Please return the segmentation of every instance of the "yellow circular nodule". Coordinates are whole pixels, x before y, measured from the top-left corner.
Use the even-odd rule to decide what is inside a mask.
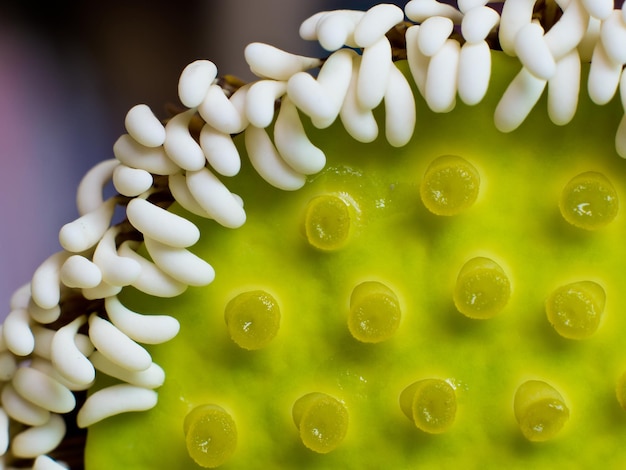
[[[249,350],[256,350],[265,347],[276,335],[280,326],[280,310],[277,302],[273,296],[262,290],[255,290],[241,293],[229,301],[225,308],[225,320],[230,337],[240,347]]]
[[[317,391],[303,396],[294,403],[292,410],[293,421],[299,430],[300,437],[303,444],[312,451],[323,454],[331,452],[341,444],[347,433],[349,418],[347,409],[344,404],[332,396]]]
[[[456,392],[449,383],[441,379],[430,378],[415,382],[402,391],[400,398],[400,405],[403,412],[418,428],[427,433],[438,434],[445,432],[451,427],[455,420],[457,408]]]
[[[233,418],[221,407],[211,404],[197,406],[187,414],[184,421],[183,428],[186,438],[186,447],[191,458],[200,466],[206,468],[216,468],[225,463],[235,451],[237,443],[237,430]]]
[[[601,173],[590,171],[578,175],[568,182],[562,192],[559,205],[562,216],[567,222],[576,227],[588,230],[595,230],[603,227],[613,221],[617,214],[619,206],[619,201],[617,193],[611,182]]]
[[[348,318],[348,328],[353,337],[359,341],[366,343],[376,343],[384,341],[392,337],[399,325],[401,317],[400,305],[396,294],[388,286],[376,281],[367,281],[358,285],[353,289],[350,300],[350,308]]]
[[[537,380],[529,380],[520,385],[516,392],[514,399],[514,414],[522,433],[527,440],[534,442],[546,441],[556,436],[563,427],[569,418],[569,410],[560,394],[555,388],[543,381]]]
[[[546,312],[548,320],[560,336],[570,339],[584,339],[595,333],[598,328],[604,311],[606,296],[604,289],[598,284],[592,281],[581,281],[562,286],[553,291],[546,302]]]
[[[317,249],[325,251],[332,251],[340,249],[346,244],[349,239],[353,222],[353,218],[350,205],[341,197],[334,195],[321,195],[310,200],[306,207],[304,223],[304,231],[306,239],[311,246]]]
[[[421,199],[428,210],[436,215],[445,216],[457,215],[470,207],[477,200],[480,184],[480,175],[474,166],[466,160],[458,156],[446,155],[437,158],[428,166],[420,187]]]
[[[511,287],[509,279],[502,267],[490,258],[482,257],[476,257],[465,263],[459,272],[453,294],[454,303],[459,312],[472,319],[485,319],[492,318],[502,310],[508,302],[511,294]]]

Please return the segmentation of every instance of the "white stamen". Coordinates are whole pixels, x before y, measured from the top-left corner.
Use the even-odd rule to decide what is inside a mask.
[[[50,457],[46,455],[40,455],[35,459],[32,470],[68,470],[68,467],[65,465],[56,461]]]
[[[306,134],[296,107],[287,96],[282,100],[280,109],[274,127],[274,141],[278,151],[287,164],[297,172],[305,174],[314,174],[322,170],[326,163],[326,158],[323,152],[310,141]]]
[[[592,58],[594,48],[598,42],[600,37],[601,21],[591,16],[587,29],[583,38],[577,47],[582,62],[590,62]]]
[[[576,112],[580,87],[581,64],[578,50],[574,49],[569,53],[556,63],[556,72],[548,82],[548,113],[551,120],[558,125],[564,125],[571,121]]]
[[[515,55],[515,40],[517,35],[522,28],[531,22],[535,0],[509,0],[504,2],[500,19],[499,41],[503,51],[507,54],[513,56]]]
[[[41,425],[48,421],[50,417],[49,410],[37,405],[21,396],[9,382],[3,386],[0,397],[2,402],[2,407],[9,416],[16,421],[21,423],[33,426]]]
[[[243,208],[224,184],[207,168],[204,168],[199,171],[187,173],[186,178],[187,185],[192,196],[205,211],[215,220],[222,225],[229,228],[237,228],[244,224],[246,219],[246,214]],[[158,241],[163,241],[153,237]]]
[[[110,225],[114,212],[116,204],[115,197],[111,197],[98,208],[81,216],[72,222],[66,224],[59,230],[59,240],[64,249],[70,252],[79,253],[84,251],[94,246],[102,237]]]
[[[165,129],[163,125],[148,106],[144,104],[138,104],[131,108],[128,112],[125,118],[125,127],[129,135],[139,143],[147,147],[157,147],[162,145],[165,140]]]
[[[4,409],[0,408],[0,455],[4,455],[8,449],[10,437],[9,430],[9,417]]]
[[[414,131],[416,120],[415,100],[409,84],[404,76],[396,66],[392,65],[390,71],[388,84],[384,99],[385,111],[385,127],[387,140],[393,147],[401,147],[407,144],[410,140]]]
[[[187,185],[186,175],[179,173],[178,174],[172,175],[168,178],[168,186],[172,195],[179,205],[189,212],[204,218],[212,218],[200,205],[191,193]]]
[[[456,23],[460,23],[462,19],[462,13],[450,5],[441,3],[435,0],[412,0],[405,5],[405,12],[406,16],[413,21],[420,23],[431,17],[438,16],[448,17]]]
[[[27,308],[31,300],[31,290],[30,283],[26,283],[21,286],[12,293],[9,303],[9,307],[11,310],[19,308]]]
[[[209,124],[205,124],[202,128],[199,139],[200,145],[207,160],[211,167],[220,174],[226,176],[235,176],[240,171],[241,165],[241,160],[237,149],[232,138],[228,133],[224,133],[214,128]]]
[[[29,428],[17,434],[13,439],[11,443],[11,451],[17,458],[33,458],[47,453],[53,450],[60,444],[64,437],[66,430],[66,426],[62,417],[56,414],[52,414],[48,422],[42,425]]]
[[[299,34],[302,39],[311,41],[312,40],[317,40],[317,31],[318,25],[321,19],[330,13],[335,13],[337,12],[325,11],[321,11],[309,17],[302,22],[299,29]]]
[[[378,135],[378,125],[371,109],[363,109],[358,102],[357,93],[358,70],[360,65],[361,56],[355,55],[353,58],[354,63],[352,77],[340,113],[340,117],[346,131],[357,141],[366,143],[374,141]]]
[[[455,105],[455,99],[457,91],[459,59],[460,55],[460,47],[457,41],[450,39],[449,38],[437,54],[431,57],[427,74],[426,85],[425,89],[426,93],[424,97],[430,109],[436,112],[449,112]]]
[[[244,56],[252,72],[260,78],[264,78],[282,81],[286,81],[295,73],[319,67],[321,63],[320,59],[302,56],[286,52],[273,46],[258,42],[254,42],[245,47]]]
[[[589,72],[588,83],[588,90],[589,96],[593,102],[599,105],[607,104],[613,97],[617,90],[622,72],[622,64],[612,61],[607,54],[602,42],[599,42],[594,50]]]
[[[152,187],[153,181],[152,175],[147,171],[142,169],[132,168],[121,163],[115,170],[113,174],[113,183],[116,190],[124,196],[133,197],[140,195]]]
[[[61,314],[61,310],[59,305],[56,305],[55,307],[48,309],[41,308],[35,301],[31,299],[26,309],[27,309],[31,318],[36,322],[42,324],[47,324],[51,323],[55,321],[59,318]]]
[[[165,126],[166,136],[163,146],[165,151],[169,158],[182,168],[189,171],[195,171],[205,166],[205,158],[201,148],[191,135],[189,129],[189,124],[196,111],[193,109],[177,115],[170,119]]]
[[[433,56],[441,49],[448,39],[453,29],[453,22],[449,18],[443,17],[430,17],[421,24],[417,38],[417,44],[422,54],[431,57]]]
[[[20,367],[15,373],[11,383],[17,393],[27,400],[40,407],[48,410],[54,413],[67,413],[73,410],[76,404],[75,398],[72,392],[65,386],[58,381],[49,376],[44,373],[30,367]]]
[[[89,320],[89,336],[96,349],[110,360],[121,367],[133,371],[140,371],[145,370],[151,365],[152,361],[151,357],[147,350],[134,341],[110,322],[100,317],[95,313],[90,315]]]
[[[196,225],[184,218],[158,206],[142,198],[135,198],[128,203],[126,210],[127,218],[133,226],[142,233],[165,244],[181,248],[190,246],[196,243],[200,237],[200,232]]]
[[[222,133],[227,134],[236,134],[242,131],[247,125],[247,120],[243,116],[243,110],[240,111],[231,100],[229,100],[224,91],[219,85],[211,85],[203,102],[199,105],[198,110],[199,114],[208,124]]]
[[[60,270],[62,265],[69,256],[68,253],[62,251],[54,254],[47,258],[35,271],[31,283],[31,293],[33,301],[42,308],[47,309],[51,309],[58,306],[60,298]]]
[[[239,88],[231,95],[229,100],[240,117],[241,121],[241,125],[238,131],[238,133],[243,131],[249,124],[246,113],[247,99],[247,95],[250,88],[252,84],[248,83],[249,84],[244,85]]]
[[[375,109],[381,102],[387,89],[390,70],[393,63],[391,45],[387,37],[383,37],[371,46],[363,51],[359,72],[357,84],[357,98],[362,107],[369,109]]]
[[[620,10],[614,10],[612,13],[602,24],[600,37],[605,50],[608,57],[614,62],[622,64],[626,64],[626,21],[623,20]]]
[[[380,40],[390,30],[395,26],[404,20],[404,13],[402,9],[395,5],[391,4],[378,4],[366,11],[354,30],[354,39],[357,45],[362,48],[370,47]]]
[[[280,156],[270,139],[265,129],[250,126],[246,129],[244,137],[245,144],[251,163],[260,176],[270,184],[280,189],[287,190],[296,190],[302,187],[306,181],[306,177],[302,174],[297,172],[288,166]]]
[[[77,423],[80,428],[84,428],[104,419],[118,414],[135,411],[145,411],[154,407],[157,403],[157,393],[152,390],[125,384],[118,384],[102,389],[89,396],[80,410],[77,415]]]
[[[35,337],[35,348],[32,354],[47,360],[52,360],[52,342],[58,330],[54,330],[35,324],[32,330]],[[74,340],[75,346],[81,354],[87,356],[93,352],[94,348],[87,335],[78,333],[74,335]]]
[[[102,191],[105,186],[111,179],[115,169],[120,163],[114,159],[110,159],[99,163],[89,170],[81,180],[77,190],[77,194],[76,198],[78,211],[81,216],[98,209],[103,203]]]
[[[491,8],[484,6],[478,6],[467,11],[463,18],[461,25],[461,31],[463,36],[467,43],[474,44],[484,41],[494,27],[498,24],[500,17],[498,13]],[[485,3],[481,1],[478,3]]]
[[[181,294],[186,290],[188,286],[174,279],[166,274],[154,264],[135,252],[131,246],[137,246],[138,244],[134,242],[126,241],[121,244],[118,250],[119,254],[124,257],[130,258],[139,263],[141,269],[139,277],[130,284],[140,291],[153,296],[168,298],[175,297]]]
[[[35,341],[34,336],[31,330],[30,321],[30,315],[26,309],[17,309],[10,312],[7,316],[4,321],[2,332],[5,344],[12,353],[18,356],[26,356],[32,353]]]
[[[207,93],[209,87],[217,77],[217,67],[211,62],[207,60],[198,60],[191,63],[184,68],[179,79],[178,88],[179,98],[184,105],[189,108],[194,108],[200,105]]]
[[[571,0],[565,9],[560,19],[545,33],[545,41],[553,56],[555,61],[559,60],[577,46],[585,35],[589,22],[589,15],[580,2],[582,0]]]
[[[12,352],[8,351],[0,351],[0,381],[5,382],[10,381],[17,369],[17,362],[16,358]]]
[[[430,57],[424,55],[419,48],[418,44],[421,26],[419,25],[415,25],[408,28],[405,34],[407,54],[407,59],[413,79],[421,95],[425,97],[426,91],[425,92],[427,73],[430,60]]]
[[[168,175],[179,172],[180,168],[168,157],[164,150],[163,146],[155,147],[147,147],[137,142],[129,134],[124,134],[118,138],[113,147],[113,152],[116,158],[124,164],[132,168],[136,168],[145,170],[153,174],[162,175]]]
[[[93,300],[100,299],[111,296],[116,295],[122,290],[122,286],[112,285],[104,281],[94,287],[88,288],[82,288],[81,292],[84,298],[88,300]]]
[[[613,10],[614,6],[614,0],[581,0],[581,2],[584,7],[590,15],[598,19],[605,20],[609,17]]]
[[[338,50],[345,45],[349,47],[358,47],[354,38],[354,32],[357,24],[361,19],[365,13],[361,11],[349,10],[339,10],[328,12],[320,18],[316,26],[312,39],[317,39],[322,47],[326,50],[333,52]]]
[[[50,360],[59,374],[69,381],[78,385],[86,385],[92,383],[95,378],[95,371],[93,366],[83,351],[81,351],[76,343],[76,338],[78,333],[78,329],[86,322],[86,316],[82,315],[63,327],[56,331],[50,344]]]
[[[60,274],[61,282],[68,287],[73,288],[89,288],[97,286],[102,280],[101,270],[91,261],[80,255],[72,255],[66,260],[61,269]]]
[[[465,15],[469,14],[470,11],[480,8],[487,4],[488,0],[457,0],[457,5],[460,11]]]
[[[529,23],[521,28],[515,39],[515,51],[520,61],[532,74],[541,79],[547,80],[551,78],[556,71],[556,64],[544,38],[544,31],[541,25],[534,23]]]
[[[59,382],[70,390],[75,391],[83,391],[88,389],[93,385],[93,381],[85,383],[76,383],[69,380],[60,373],[53,365],[50,361],[39,357],[34,357],[29,366],[51,377]]]
[[[160,387],[165,382],[165,373],[163,369],[155,363],[152,363],[150,367],[143,371],[130,371],[120,367],[108,359],[96,350],[90,358],[96,369],[101,372],[107,375],[120,380],[129,384],[144,388],[153,389]]]
[[[287,83],[283,81],[263,80],[254,83],[247,92],[246,107],[246,115],[251,125],[254,126],[264,128],[268,126],[272,123],[274,117],[275,105],[276,100],[286,93],[287,87]]]
[[[131,259],[123,257],[118,255],[115,239],[119,232],[119,227],[112,227],[107,230],[95,249],[93,256],[93,261],[99,268],[102,274],[102,279],[111,285],[116,286],[127,286],[137,279],[140,274],[141,267],[137,262]]]
[[[541,96],[546,85],[547,81],[538,78],[531,74],[527,69],[523,68],[512,81],[504,93],[496,108],[494,116],[494,121],[497,129],[503,132],[510,132],[517,128],[526,118]]]
[[[486,41],[474,43],[466,43],[460,48],[458,79],[458,93],[461,100],[468,105],[476,105],[483,99],[487,92],[491,73],[491,50]]]
[[[150,256],[154,262],[161,270],[175,279],[185,284],[195,286],[204,286],[209,284],[215,279],[215,272],[211,265],[199,257],[184,248],[178,248],[163,244],[147,236],[143,240]]]
[[[110,297],[105,299],[105,308],[111,322],[121,331],[135,341],[146,344],[158,344],[166,342],[174,338],[177,334],[180,328],[179,322],[173,317],[166,315],[145,315],[137,313],[129,309],[122,304],[117,297]]]

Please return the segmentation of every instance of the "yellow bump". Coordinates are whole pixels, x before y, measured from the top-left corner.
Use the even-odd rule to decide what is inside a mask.
[[[265,347],[276,335],[280,326],[280,310],[277,302],[273,296],[262,290],[255,290],[242,293],[233,298],[225,307],[225,321],[231,338],[240,347],[249,350],[255,350]]]
[[[459,214],[473,205],[477,198],[480,185],[480,175],[474,166],[466,160],[458,156],[446,155],[437,158],[429,165],[425,173],[420,189],[421,199],[428,210],[437,215],[444,216],[450,216]]]
[[[520,385],[516,392],[514,399],[514,414],[522,433],[527,440],[535,442],[545,441],[554,437],[563,427],[569,417],[569,410],[560,394],[555,388],[543,381],[537,380],[529,380]]]
[[[602,173],[590,171],[578,175],[568,182],[562,192],[559,204],[562,215],[567,222],[576,227],[588,230],[594,230],[604,227],[616,217],[619,205],[617,193],[610,181]]]
[[[459,312],[473,319],[485,319],[492,318],[502,310],[508,302],[511,294],[511,287],[509,279],[501,266],[491,259],[484,257],[476,257],[465,263],[459,272],[453,294],[454,303]]]
[[[225,463],[235,451],[237,442],[237,430],[233,418],[223,409],[217,405],[207,404],[196,407],[186,415],[183,426],[186,439],[187,450],[191,458],[200,466],[206,468],[215,468]]]
[[[546,311],[548,320],[560,335],[569,339],[583,339],[589,337],[597,330],[604,311],[606,296],[604,289],[598,284],[592,281],[581,281],[562,286],[553,291],[546,303]]]
[[[621,375],[621,376],[618,380],[616,390],[617,399],[621,407],[626,411],[626,372]]]
[[[367,281],[358,285],[353,289],[350,300],[350,308],[348,318],[348,328],[353,337],[359,341],[366,343],[377,343],[389,339],[396,331],[400,323],[401,313],[398,299],[395,293],[387,286],[377,281]]]
[[[307,241],[313,247],[325,251],[332,251],[340,249],[346,244],[349,239],[353,222],[353,215],[351,206],[341,197],[334,195],[322,195],[317,196],[310,200],[306,208],[304,223],[304,230]]]
[[[447,381],[440,379],[430,378],[415,382],[403,390],[400,396],[400,405],[403,412],[418,428],[427,433],[438,434],[445,432],[451,427],[455,419],[457,407],[456,394],[454,389]]]
[[[330,452],[337,448],[346,436],[348,427],[348,412],[344,404],[335,398],[324,393],[314,392],[303,396],[294,403],[292,410],[292,414],[295,425],[299,429],[300,437],[304,445],[311,450],[323,454]]]

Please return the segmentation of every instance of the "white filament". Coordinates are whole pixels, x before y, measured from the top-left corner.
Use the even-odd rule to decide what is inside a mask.
[[[116,415],[123,413],[137,411],[145,411],[154,407],[157,402],[157,395],[155,391],[145,388],[127,384],[118,384],[102,389],[89,396],[77,414],[77,423],[80,428],[84,428],[104,419]]]
[[[138,104],[131,108],[128,112],[125,118],[125,127],[129,135],[140,144],[149,147],[157,147],[162,145],[165,140],[165,129],[163,125],[153,113],[149,106],[142,104]]]
[[[198,60],[191,63],[184,68],[179,79],[178,90],[179,98],[184,105],[189,108],[194,108],[198,106],[205,97],[210,86],[217,77],[217,69],[214,63],[207,60]]]

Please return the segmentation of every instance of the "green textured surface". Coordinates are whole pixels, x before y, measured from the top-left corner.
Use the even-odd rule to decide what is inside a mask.
[[[159,405],[150,412],[113,417],[90,428],[87,455],[87,470],[119,468],[146,469],[196,468],[186,454],[182,424],[188,410],[203,403],[215,403],[230,412],[238,425],[238,448],[224,469],[433,468],[591,468],[600,463],[607,469],[626,466],[626,414],[615,399],[616,382],[625,369],[626,291],[622,286],[626,256],[624,209],[609,226],[593,233],[569,226],[561,217],[558,205],[561,188],[577,173],[597,170],[610,177],[622,202],[626,200],[626,163],[614,151],[614,134],[621,115],[618,103],[599,108],[584,100],[572,124],[560,128],[548,121],[544,99],[521,128],[505,136],[494,129],[492,116],[497,100],[519,66],[515,60],[494,54],[497,77],[492,78],[489,98],[471,109],[459,103],[451,114],[434,115],[418,100],[418,121],[414,139],[403,149],[390,148],[382,135],[372,144],[358,144],[339,126],[308,134],[328,155],[328,167],[295,194],[272,189],[246,168],[228,186],[243,197],[249,220],[242,229],[230,230],[194,218],[202,230],[201,243],[191,249],[213,265],[217,274],[213,285],[190,289],[177,299],[155,299],[126,290],[122,302],[144,313],[174,313],[181,323],[181,334],[169,343],[150,348],[155,361],[167,371],[166,383],[159,391]],[[436,156],[456,153],[474,164],[482,177],[478,200],[465,214],[440,218],[427,211],[419,199],[419,184],[426,167]],[[507,307],[492,320],[472,320],[455,311],[452,294],[457,274],[467,259],[486,255],[499,263],[511,279],[512,295]],[[598,332],[579,342],[561,338],[548,323],[543,303],[554,287],[579,280],[594,280],[606,289],[606,309]],[[379,344],[362,344],[351,338],[346,324],[351,289],[364,280],[378,280],[395,290],[402,308],[402,322],[392,339]],[[281,306],[281,327],[275,339],[261,351],[243,351],[229,339],[224,321],[224,306],[238,292],[260,288],[272,294]],[[346,439],[336,450],[323,456],[307,450],[301,443],[290,412],[297,398],[309,392],[324,392],[345,402],[350,422]],[[517,387],[527,379],[545,380],[562,394],[572,414],[560,435],[547,443],[528,443],[522,436],[513,414],[513,398]],[[361,209],[360,220],[345,248],[331,253],[321,253],[307,246],[300,227],[306,204],[314,195],[347,192]],[[416,428],[401,411],[398,396],[411,382],[430,377],[446,379],[456,387],[458,409],[455,422],[444,435],[427,435]]]

